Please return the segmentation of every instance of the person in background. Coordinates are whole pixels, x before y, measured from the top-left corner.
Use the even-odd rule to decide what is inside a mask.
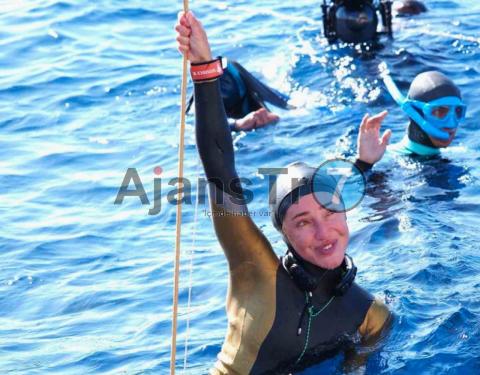
[[[424,12],[428,12],[426,6],[422,2],[415,0],[404,0],[402,1],[394,1],[393,6],[393,10],[398,14],[396,15],[402,16],[417,15]]]
[[[447,147],[453,142],[459,126],[465,118],[466,112],[466,105],[462,99],[460,90],[450,79],[440,72],[436,71],[429,71],[417,75],[410,85],[407,97],[403,96],[391,77],[387,74],[383,77],[387,88],[391,95],[409,118],[409,122],[406,129],[406,133],[401,142],[387,147],[390,151],[405,155],[416,155],[424,157],[434,157],[440,155],[441,149]],[[362,164],[362,170],[367,171],[384,156],[391,134],[390,130],[385,131],[380,137],[380,126],[387,113],[385,112],[380,115],[379,121],[368,121],[368,115],[364,118],[360,126],[357,142],[358,159]]]
[[[225,65],[225,69],[223,75],[219,78],[223,103],[229,122],[230,130],[235,132],[254,130],[279,121],[280,117],[276,114],[270,111],[266,103],[269,103],[281,109],[291,109],[294,107],[288,104],[289,97],[266,85],[254,76],[239,63],[237,61],[224,59]],[[194,98],[192,94],[187,109],[187,114],[193,102]]]
[[[426,11],[426,7],[419,1],[415,0],[406,0],[393,2],[388,0],[375,1],[371,0],[334,0],[328,1],[324,0],[321,6],[322,11],[324,35],[330,43],[335,43],[339,41],[347,43],[360,44],[365,44],[377,48],[383,47],[379,42],[381,35],[393,36],[392,22],[393,16],[393,10],[398,15],[404,16],[417,14]],[[379,27],[379,21],[381,21],[381,27]]]

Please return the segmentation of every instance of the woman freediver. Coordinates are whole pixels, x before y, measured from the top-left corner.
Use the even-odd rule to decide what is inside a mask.
[[[282,233],[288,249],[284,257],[278,259],[269,242],[250,217],[235,166],[233,146],[218,79],[223,72],[221,59],[213,59],[206,34],[201,24],[192,13],[180,13],[176,27],[178,48],[190,60],[192,77],[194,84],[197,147],[209,182],[212,217],[217,237],[228,260],[230,278],[226,306],[228,325],[225,339],[211,374],[249,374],[286,373],[303,368],[337,352],[341,348],[350,348],[358,336],[364,344],[372,343],[380,336],[391,315],[387,307],[354,282],[356,269],[351,258],[346,253],[349,235],[345,212],[329,211],[318,203],[317,194],[330,194],[332,201],[339,198],[334,178],[302,163],[288,165],[286,172],[278,177],[270,192],[270,208],[273,224]]]

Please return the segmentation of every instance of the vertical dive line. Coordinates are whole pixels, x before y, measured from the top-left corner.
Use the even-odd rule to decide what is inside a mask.
[[[183,197],[183,174],[184,144],[186,100],[187,76],[188,61],[186,53],[183,56],[183,66],[181,92],[180,134],[179,137],[178,162],[178,176],[181,189],[179,189],[176,219],[176,233],[175,252],[174,275],[173,301],[172,324],[171,352],[170,365],[170,374],[175,375],[176,344],[177,330],[178,306],[179,272],[180,254],[181,230],[182,201]],[[183,0],[183,8],[185,13],[188,12],[188,0]]]
[[[197,157],[196,172],[197,190],[195,206],[192,238],[190,255],[189,262],[188,292],[187,304],[186,319],[186,325],[184,357],[184,363],[183,374],[185,375],[187,365],[189,337],[191,305],[192,291],[193,260],[195,252],[198,218],[199,198],[200,192],[199,177],[199,160]]]

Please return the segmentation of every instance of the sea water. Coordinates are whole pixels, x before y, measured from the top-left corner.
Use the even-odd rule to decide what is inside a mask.
[[[165,374],[169,372],[176,205],[172,204],[177,166],[181,71],[181,58],[176,50],[174,26],[181,1],[89,1],[0,1],[0,181],[2,189],[0,196],[0,374]],[[299,159],[315,166],[330,158],[354,156],[359,123],[364,113],[390,112],[383,127],[393,129],[392,143],[402,139],[407,119],[389,96],[379,78],[379,64],[385,62],[403,92],[417,73],[434,69],[442,71],[458,84],[468,105],[467,119],[441,161],[424,162],[387,155],[376,167],[375,177],[362,204],[348,213],[351,236],[349,251],[359,268],[357,283],[386,301],[395,316],[390,334],[367,362],[366,374],[480,374],[480,260],[479,251],[480,69],[480,2],[472,0],[427,1],[428,14],[394,19],[394,40],[383,40],[384,49],[365,59],[347,46],[329,46],[322,36],[320,1],[281,2],[268,0],[216,1],[197,0],[190,4],[207,29],[214,54],[237,60],[271,86],[290,94],[297,110],[276,112],[283,118],[277,125],[234,136],[238,174],[250,180],[254,198],[250,206],[255,221],[280,255],[286,249],[267,216],[268,179],[257,171],[263,167],[281,167]],[[177,373],[205,374],[219,353],[226,329],[225,303],[228,275],[226,260],[213,232],[204,195],[194,192],[203,176],[194,141],[194,115],[187,116],[185,174],[192,186],[191,202],[184,204],[177,357]],[[145,191],[143,202],[137,197],[126,197],[121,204],[113,204],[128,169],[137,175]],[[304,373],[342,373],[342,354]],[[162,204],[159,213],[148,215],[155,202]],[[163,189],[154,197],[154,181]]]

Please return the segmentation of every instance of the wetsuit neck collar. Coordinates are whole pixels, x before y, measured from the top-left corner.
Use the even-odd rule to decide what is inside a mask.
[[[328,295],[344,295],[353,282],[356,275],[356,268],[351,258],[347,255],[340,266],[332,270],[324,269],[304,260],[296,254],[295,250],[289,245],[288,249],[284,257],[281,258],[282,264],[284,268],[289,274],[300,289],[306,292],[311,292],[316,291]]]
[[[406,134],[400,143],[400,144],[402,148],[412,153],[422,156],[432,156],[440,154],[440,150],[437,148],[435,148],[420,144],[411,140]]]

